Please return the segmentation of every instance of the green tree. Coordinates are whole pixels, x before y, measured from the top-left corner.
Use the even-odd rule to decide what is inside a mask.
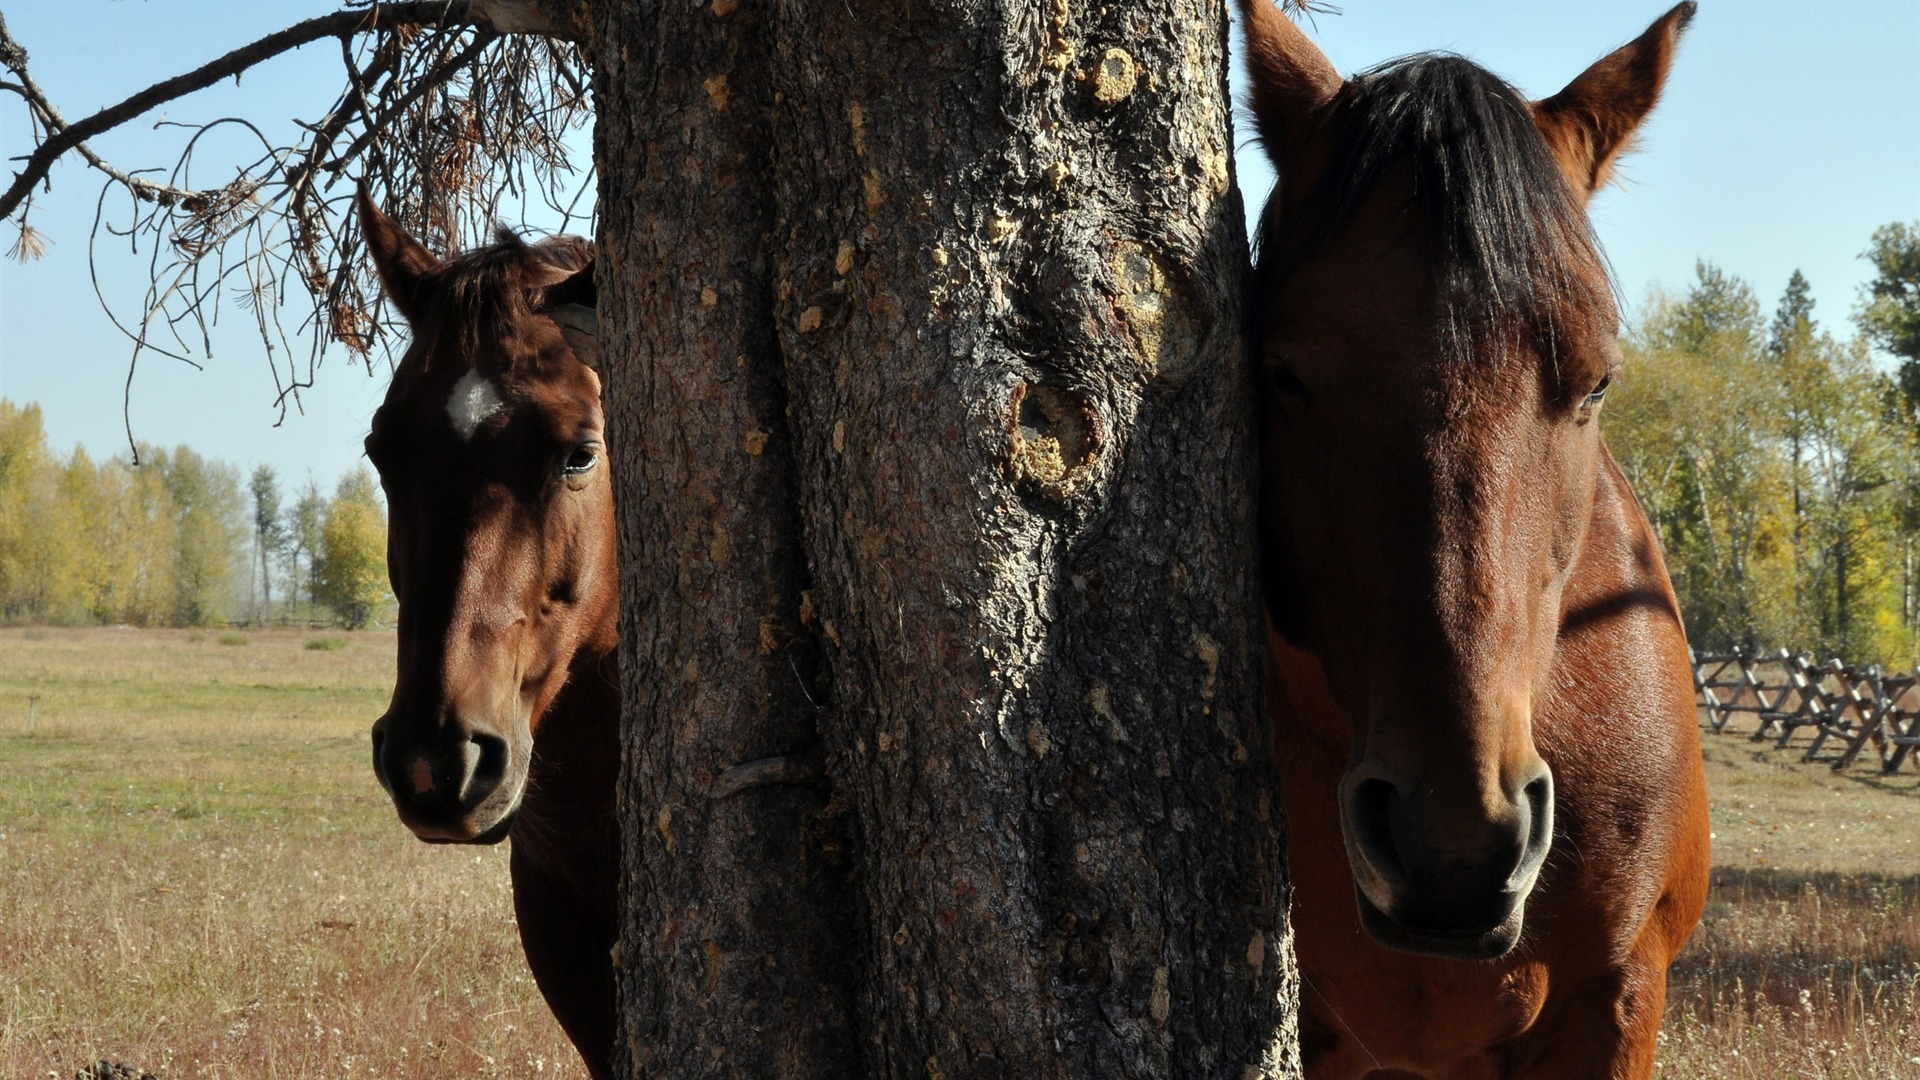
[[[1864,288],[1856,318],[1861,331],[1873,345],[1896,358],[1895,391],[1887,395],[1886,409],[1903,430],[1896,459],[1900,474],[1892,499],[1902,621],[1905,626],[1905,652],[1920,665],[1920,221],[1884,225],[1873,233],[1869,249],[1863,255],[1875,269],[1875,276]]]
[[[1870,247],[1863,255],[1874,267],[1875,277],[1865,286],[1857,321],[1873,345],[1901,359],[1901,380],[1911,408],[1920,412],[1920,220],[1912,223],[1892,223],[1881,227],[1872,234]]]
[[[90,599],[94,617],[101,622],[158,625],[167,623],[176,610],[178,563],[174,557],[178,527],[173,500],[161,474],[154,468],[137,468],[117,457],[102,465],[95,476],[94,519],[89,526],[97,559]],[[142,448],[142,457],[157,452],[150,448]]]
[[[1914,423],[1914,401],[1893,379],[1885,381],[1883,397],[1893,435],[1894,486],[1890,496],[1894,535],[1893,561],[1898,582],[1899,621],[1904,630],[1901,652],[1906,659],[1902,665],[1920,668],[1920,424]]]
[[[177,524],[173,554],[175,565],[175,600],[168,620],[174,625],[203,625],[223,615],[231,596],[238,566],[243,564],[241,537],[245,535],[243,496],[238,471],[230,465],[210,461],[183,444],[170,452],[154,452],[149,465],[162,479],[173,505]]]
[[[1812,616],[1806,588],[1808,574],[1805,563],[1808,489],[1807,460],[1815,429],[1832,404],[1834,388],[1826,358],[1818,352],[1810,285],[1797,268],[1792,275],[1773,320],[1767,345],[1767,360],[1774,368],[1774,377],[1780,390],[1779,431],[1785,441],[1792,505],[1793,621],[1804,626]]]
[[[1727,274],[1707,260],[1696,261],[1696,280],[1682,301],[1665,312],[1665,318],[1649,319],[1642,330],[1642,344],[1647,347],[1673,350],[1698,355],[1715,350],[1733,350],[1747,355],[1758,351],[1762,340],[1763,326],[1759,300],[1749,283]]]
[[[270,615],[272,604],[272,559],[285,545],[287,530],[280,511],[281,498],[275,471],[271,466],[261,465],[255,468],[250,478],[249,491],[252,501],[254,531],[253,535],[262,592],[262,607],[255,617],[263,619]]]
[[[1898,662],[1899,634],[1893,552],[1895,497],[1899,491],[1898,430],[1885,409],[1887,382],[1874,368],[1863,339],[1844,344],[1822,333],[1813,342],[1827,390],[1814,419],[1808,467],[1816,502],[1809,510],[1809,587],[1815,604],[1815,644],[1820,652],[1859,662]]]
[[[317,598],[347,626],[356,629],[368,625],[388,594],[385,559],[386,527],[374,480],[362,466],[341,479],[333,499],[326,505],[314,575]]]
[[[77,445],[72,454],[60,465],[57,480],[61,501],[68,509],[74,564],[71,600],[77,621],[97,618],[96,588],[101,572],[102,554],[98,523],[101,516],[101,490],[97,468],[83,447]]]
[[[29,515],[31,477],[46,468],[46,448],[40,410],[31,403],[22,409],[0,399],[0,617],[9,621],[23,618],[31,587],[28,581],[32,530]]]
[[[289,607],[303,599],[308,603],[320,603],[314,570],[322,545],[322,531],[326,514],[327,501],[315,480],[310,475],[287,517],[286,549],[291,577]],[[300,573],[303,558],[305,562],[305,574]]]
[[[47,446],[41,413],[37,405],[18,407],[0,400],[0,618],[9,621],[66,621],[80,616],[75,586],[79,566],[70,541],[72,535],[59,486],[60,464]]]
[[[277,554],[285,553],[297,595],[304,554],[309,588],[345,621],[360,626],[373,616],[385,598],[384,519],[377,483],[363,467],[342,478],[332,501],[310,479],[295,505],[285,509],[273,468],[256,467],[244,488],[238,470],[182,446],[168,450],[139,446],[140,467],[118,456],[98,465],[79,447],[63,459],[48,449],[40,410],[0,400],[0,620],[127,623],[137,625],[199,625],[220,617],[239,598],[235,587],[256,573],[267,583],[265,608],[271,609],[271,578]]]
[[[1765,330],[1757,300],[1748,284],[1701,261],[1694,286],[1680,299],[1655,294],[1639,324],[1623,343],[1622,391],[1604,420],[1608,441],[1639,495],[1660,536],[1693,642],[1717,650],[1749,640],[1791,640],[1793,566],[1790,489],[1773,420],[1782,410],[1782,390],[1761,356]]]
[[[1814,304],[1809,283],[1800,270],[1795,269],[1792,273],[1770,329],[1768,354],[1777,358],[1812,336],[1814,328],[1813,315]]]
[[[1810,284],[1796,271],[1768,326],[1747,284],[1701,262],[1694,285],[1682,298],[1652,297],[1640,324],[1623,344],[1625,378],[1605,421],[1610,445],[1635,486],[1661,538],[1693,642],[1712,651],[1749,641],[1905,667],[1914,662],[1920,567],[1913,534],[1920,531],[1920,432],[1900,418],[1908,399],[1872,363],[1864,337],[1842,343],[1816,323]]]

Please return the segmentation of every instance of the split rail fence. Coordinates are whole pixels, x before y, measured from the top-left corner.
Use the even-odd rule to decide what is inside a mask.
[[[1852,767],[1871,746],[1884,773],[1895,773],[1909,760],[1920,767],[1920,677],[1913,673],[1885,673],[1877,666],[1851,666],[1836,658],[1817,664],[1810,656],[1748,649],[1726,654],[1694,654],[1694,679],[1704,722],[1713,732],[1726,732],[1735,714],[1751,714],[1757,719],[1749,737],[1756,742],[1772,741],[1777,749],[1787,749],[1797,737],[1810,736],[1802,760],[1818,761],[1823,751],[1834,756],[1830,765],[1836,772]]]

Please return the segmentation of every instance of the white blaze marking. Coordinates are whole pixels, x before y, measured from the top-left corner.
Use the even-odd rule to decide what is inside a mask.
[[[492,382],[473,371],[468,371],[455,385],[445,408],[457,433],[463,441],[469,441],[479,426],[504,405]]]

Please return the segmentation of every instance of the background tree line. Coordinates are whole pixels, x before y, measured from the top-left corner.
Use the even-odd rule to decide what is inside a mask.
[[[0,398],[0,622],[132,624],[139,626],[195,626],[224,621],[271,622],[322,617],[349,627],[366,626],[391,604],[385,569],[386,524],[376,482],[363,466],[343,476],[329,498],[311,478],[298,492],[284,492],[272,467],[258,466],[244,484],[235,466],[205,458],[184,445],[168,450],[142,446],[137,467],[121,456],[97,463],[79,446],[63,457],[49,448],[38,406],[18,407]]]
[[[1658,530],[1695,649],[1719,651],[1747,642],[1905,668],[1920,664],[1920,222],[1882,226],[1865,255],[1877,271],[1853,316],[1857,332],[1844,340],[1816,321],[1808,282],[1796,270],[1769,320],[1752,286],[1702,261],[1693,285],[1682,295],[1654,294],[1624,341],[1623,385],[1606,422],[1608,440]],[[1875,348],[1895,358],[1892,366],[1875,363]]]

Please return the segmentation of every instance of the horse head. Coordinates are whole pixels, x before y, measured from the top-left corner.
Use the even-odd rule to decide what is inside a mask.
[[[1279,633],[1317,656],[1353,735],[1337,799],[1363,925],[1383,945],[1472,959],[1504,955],[1521,937],[1526,902],[1553,843],[1554,775],[1533,741],[1532,714],[1551,695],[1565,587],[1585,544],[1604,453],[1596,420],[1618,360],[1617,315],[1604,263],[1591,237],[1585,206],[1656,99],[1693,3],[1683,3],[1550,99],[1534,102],[1461,57],[1422,54],[1343,80],[1314,44],[1265,0],[1246,0],[1254,119],[1281,180],[1263,215],[1251,308],[1260,375],[1262,463],[1261,545],[1269,613]]]
[[[372,728],[373,768],[407,826],[423,840],[496,843],[508,833],[525,793],[541,717],[576,670],[611,653],[617,643],[617,571],[611,487],[604,461],[604,422],[592,352],[592,253],[586,240],[562,237],[531,246],[504,230],[495,244],[443,262],[384,215],[361,191],[360,224],[388,296],[414,332],[366,440],[366,453],[380,475],[390,511],[388,567],[399,609],[397,681],[389,709]]]

